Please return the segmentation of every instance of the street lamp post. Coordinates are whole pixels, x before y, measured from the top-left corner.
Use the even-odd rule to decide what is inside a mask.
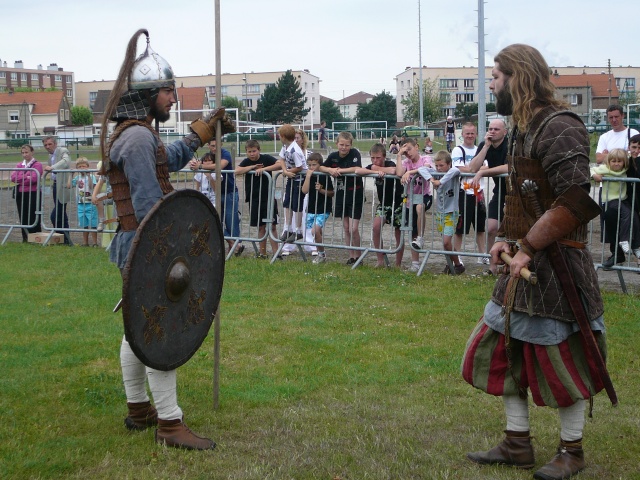
[[[245,73],[242,79],[244,83],[244,96],[243,96],[245,111],[245,121],[248,125],[249,117],[248,110],[248,97],[247,78]]]

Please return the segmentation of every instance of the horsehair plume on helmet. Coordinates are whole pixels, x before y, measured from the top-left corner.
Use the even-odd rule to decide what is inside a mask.
[[[127,46],[125,57],[105,108],[100,137],[104,169],[106,172],[109,168],[108,159],[106,154],[108,126],[110,120],[120,121],[129,118],[145,119],[149,112],[149,103],[153,91],[165,87],[175,87],[175,80],[172,69],[168,62],[150,48],[149,34],[147,29],[139,29],[130,39]],[[143,33],[147,38],[147,46],[143,54],[136,58],[137,45],[139,38]]]

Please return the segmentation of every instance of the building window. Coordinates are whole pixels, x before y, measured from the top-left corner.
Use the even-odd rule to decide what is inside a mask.
[[[568,100],[571,105],[574,106],[582,105],[582,94],[569,94],[568,96]]]
[[[408,80],[407,81],[407,89],[410,89],[411,88],[411,84],[410,82],[412,81]]]
[[[17,80],[17,73],[15,72],[11,72],[11,80]]]
[[[63,121],[64,119],[64,109],[60,109],[59,114],[60,121]]]
[[[21,81],[27,81],[27,74],[25,73],[21,73]]]
[[[6,72],[0,72],[0,78],[6,78]]]
[[[450,101],[450,94],[448,93],[440,93],[440,99],[443,103],[447,103],[447,105]]]
[[[65,119],[66,121],[70,120],[70,110],[66,109],[68,110],[65,110]]]
[[[72,96],[72,89],[67,89],[66,92],[66,96],[69,98],[73,97]]]
[[[54,78],[56,82],[61,82],[62,80],[62,76],[60,75],[55,75],[55,77]]]
[[[32,73],[31,76],[31,80],[34,81],[38,81],[38,74]]]
[[[474,79],[465,79],[464,82],[464,88],[474,88]]]
[[[215,99],[210,99],[209,102],[209,108],[214,109],[216,108],[216,104]]]
[[[458,80],[456,79],[440,79],[440,88],[447,89],[453,88],[457,88],[458,86]]]
[[[401,81],[401,88],[404,89],[404,81]]]
[[[19,111],[17,110],[9,110],[8,113],[8,119],[9,123],[18,123],[19,121]]]
[[[243,99],[242,103],[244,108],[252,108],[253,106],[253,99]]]
[[[247,92],[250,93],[260,93],[260,85],[258,84],[252,84],[247,86]]]
[[[222,96],[226,96],[227,94],[227,86],[222,86],[221,89],[221,94]]]
[[[67,83],[72,83],[72,77],[71,75],[67,75],[66,78]]]
[[[209,94],[214,95],[215,95],[216,87],[214,86],[209,86],[208,88],[207,86]]]
[[[493,92],[490,92],[489,97],[489,102],[491,103],[495,103],[495,96]]]
[[[474,94],[472,93],[465,93],[463,94],[456,94],[456,103],[473,103],[474,101]]]
[[[312,83],[312,91],[316,90],[315,89],[315,83]]]

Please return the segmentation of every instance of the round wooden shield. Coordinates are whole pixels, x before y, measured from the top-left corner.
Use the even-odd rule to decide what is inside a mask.
[[[122,305],[125,335],[133,351],[144,364],[152,368],[165,371],[175,369],[189,360],[201,345],[208,333],[221,298],[225,261],[223,232],[218,214],[208,198],[197,191],[188,189],[171,192],[160,199],[148,213],[138,228],[123,271],[123,286]]]

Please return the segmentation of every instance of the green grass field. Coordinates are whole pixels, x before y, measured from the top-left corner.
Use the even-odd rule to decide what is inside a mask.
[[[492,289],[492,279],[438,276],[428,273],[418,277],[397,271],[363,267],[354,271],[337,263],[318,265],[291,260],[272,265],[249,258],[233,258],[227,265],[221,312],[221,362],[220,409],[212,408],[213,339],[212,334],[189,362],[178,370],[178,399],[191,429],[215,439],[219,446],[211,452],[188,452],[155,445],[152,430],[131,434],[123,426],[126,407],[119,365],[119,346],[123,332],[121,315],[110,313],[120,295],[120,275],[103,250],[12,244],[0,247],[1,318],[0,325],[0,412],[0,479],[328,479],[529,479],[533,473],[498,467],[478,467],[464,458],[467,451],[489,448],[501,439],[504,427],[502,401],[473,389],[460,378],[459,367],[464,344]],[[587,420],[584,442],[588,467],[579,479],[639,479],[640,375],[638,367],[639,298],[610,293],[605,295],[609,348],[609,366],[621,403],[614,410],[603,392],[595,398],[594,417]],[[555,410],[532,407],[531,420],[538,467],[551,459],[558,441],[559,427]]]

